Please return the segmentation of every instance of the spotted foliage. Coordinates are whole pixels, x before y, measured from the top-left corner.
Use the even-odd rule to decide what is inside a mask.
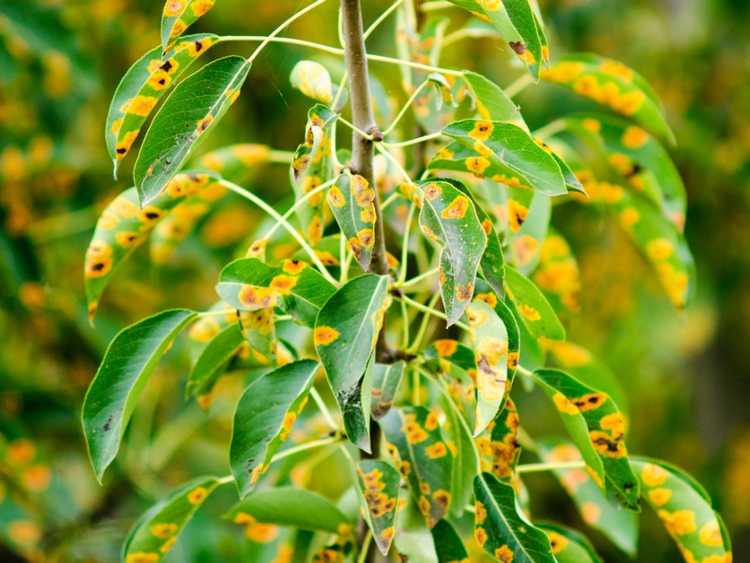
[[[476,110],[482,120],[489,121],[500,121],[513,123],[523,129],[528,130],[523,117],[518,107],[505,93],[501,88],[483,75],[470,71],[463,71],[462,78],[468,87],[474,102]]]
[[[481,471],[491,473],[500,480],[509,482],[512,476],[521,453],[521,448],[517,438],[519,423],[518,413],[515,405],[509,397],[505,402],[503,409],[499,411],[485,431],[475,438],[476,447],[480,457]]]
[[[391,409],[404,374],[405,366],[405,361],[398,361],[391,364],[384,364],[376,363],[373,370],[372,381],[372,396],[371,413],[374,419],[381,419]]]
[[[292,86],[297,89],[306,96],[324,104],[331,104],[334,97],[335,91],[330,74],[326,68],[321,64],[317,62],[308,60],[304,60],[298,62],[293,68],[290,75],[290,81]]]
[[[363,270],[368,271],[370,264],[375,242],[375,230],[376,214],[374,202],[376,195],[375,191],[364,177],[344,172],[339,176],[336,184],[330,187],[327,193],[327,202],[347,242],[348,247],[354,255]]]
[[[389,463],[382,460],[363,460],[356,465],[356,483],[365,513],[366,521],[372,532],[374,541],[383,555],[387,555],[395,534],[395,521],[399,503],[400,473]]]
[[[161,28],[161,39],[162,49],[166,51],[185,31],[187,28],[204,15],[214,6],[215,0],[166,0],[162,13]]]
[[[544,293],[557,313],[572,312],[577,312],[580,307],[579,299],[581,288],[580,274],[577,261],[567,241],[554,229],[550,229],[541,246],[539,263],[532,276],[532,280]]]
[[[558,563],[602,563],[602,559],[598,555],[588,539],[582,534],[570,528],[545,522],[538,527],[548,535],[553,553]]]
[[[559,319],[549,303],[537,286],[525,276],[516,270],[506,265],[505,282],[505,287],[508,298],[518,317],[533,337],[538,338],[542,337],[553,340],[565,340],[566,336],[565,330]]]

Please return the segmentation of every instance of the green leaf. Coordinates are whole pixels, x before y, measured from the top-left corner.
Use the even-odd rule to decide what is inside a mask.
[[[520,445],[517,440],[519,421],[517,409],[511,398],[507,398],[503,408],[495,417],[492,427],[476,438],[475,442],[480,458],[481,470],[492,474],[500,480],[506,482],[510,481],[521,453]]]
[[[632,462],[642,485],[643,497],[656,513],[678,546],[686,561],[731,561],[732,549],[730,541],[720,517],[712,508],[710,499],[704,490],[688,475],[681,470],[664,462],[647,458],[636,458]]]
[[[179,487],[166,498],[155,505],[141,517],[130,531],[122,549],[122,561],[148,561],[158,562],[166,556],[174,545],[178,536],[204,502],[220,483],[218,479],[213,477],[201,477]]]
[[[374,351],[385,313],[390,304],[388,292],[388,277],[368,274],[353,279],[338,289],[320,310],[315,324],[314,335],[315,348],[325,369],[343,416],[348,438],[361,449],[370,451],[369,427],[371,391],[363,377],[373,361]]]
[[[115,177],[120,163],[125,157],[138,137],[142,127],[160,100],[188,69],[194,61],[216,43],[218,36],[211,34],[198,34],[184,37],[180,43],[163,54],[160,47],[156,47],[147,53],[133,64],[124,75],[116,89],[111,102],[105,124],[105,137],[108,153],[113,161]]]
[[[186,391],[187,396],[203,395],[209,392],[225,367],[240,349],[244,341],[244,337],[238,324],[232,324],[225,328],[209,341],[207,346],[203,350],[194,365],[187,382]]]
[[[508,333],[505,325],[497,315],[492,307],[476,298],[466,310],[466,315],[469,325],[469,331],[476,360],[476,383],[477,397],[474,436],[480,434],[495,417],[503,402],[506,393],[508,374]]]
[[[516,270],[506,265],[505,272],[505,287],[508,297],[513,304],[521,320],[534,338],[544,337],[553,340],[565,340],[566,333],[564,328],[548,301],[537,287],[526,277]]]
[[[308,60],[301,60],[293,68],[290,75],[290,81],[292,86],[308,97],[327,105],[333,101],[335,93],[330,74],[326,68],[321,64],[317,62]]]
[[[356,478],[357,488],[363,505],[367,523],[371,530],[376,544],[383,555],[387,555],[395,533],[395,523],[398,506],[400,483],[400,473],[390,464],[381,460],[364,460],[358,463],[356,470]]]
[[[472,349],[454,339],[438,339],[422,352],[426,368],[443,376],[447,385],[447,391],[455,402],[464,419],[473,421],[475,415],[476,403],[474,377],[476,366],[475,356]],[[471,433],[469,429],[469,436],[471,439]]]
[[[558,84],[611,109],[615,112],[630,118],[660,137],[674,143],[674,137],[663,115],[661,104],[649,85],[639,74],[620,62],[593,54],[579,53],[558,57],[556,62],[540,72],[542,79]]]
[[[530,72],[535,78],[539,77],[540,65],[548,61],[549,55],[545,33],[529,0],[449,0],[452,4],[461,7],[483,19],[492,23],[502,37],[523,62],[527,64]]]
[[[567,241],[558,233],[551,227],[541,246],[539,257],[539,263],[532,276],[532,280],[543,292],[557,312],[578,312],[580,307],[579,302],[579,296],[581,288],[580,275],[578,264]]]
[[[374,226],[377,218],[374,204],[376,193],[365,178],[359,175],[352,175],[347,171],[339,176],[335,185],[330,188],[327,193],[327,199],[330,209],[347,241],[347,245],[357,259],[363,270],[368,271],[370,264],[375,241],[375,235]]]
[[[376,363],[374,367],[372,379],[372,398],[371,413],[373,418],[378,419],[382,418],[391,409],[404,373],[405,361],[398,361],[392,364],[384,364]]]
[[[431,530],[433,540],[438,563],[455,563],[463,561],[468,561],[468,553],[460,537],[453,526],[446,519],[441,519]]]
[[[135,187],[122,192],[108,205],[99,218],[91,241],[87,250],[84,268],[85,286],[88,304],[89,318],[93,319],[98,307],[100,297],[120,264],[139,246],[145,241],[148,235],[179,203],[196,194],[203,193],[207,194],[223,189],[216,181],[216,177],[206,173],[190,171],[176,175],[169,183],[164,191],[152,203],[140,208]]]
[[[314,268],[310,267],[307,263],[297,259],[285,260],[281,266],[270,266],[255,258],[242,258],[234,261],[224,267],[220,274],[216,291],[230,306],[245,311],[253,311],[276,306],[280,307],[311,327],[320,309],[337,289]]]
[[[449,326],[457,322],[463,314],[473,295],[477,271],[487,244],[487,238],[471,199],[449,182],[438,180],[422,183],[424,196],[419,218],[420,227],[426,236],[442,246],[440,257],[440,290]]]
[[[555,563],[555,558],[551,551],[550,543],[545,533],[528,522],[518,510],[515,492],[511,485],[501,482],[489,473],[481,473],[474,479],[475,504],[475,528],[474,535],[477,542],[486,552],[500,560],[511,561],[518,563]]]
[[[599,531],[633,559],[636,555],[638,535],[638,515],[631,511],[623,510],[618,502],[600,489],[585,470],[575,469],[556,469],[552,471],[575,504],[584,522]],[[543,462],[555,463],[575,461],[582,459],[579,450],[571,443],[557,439],[537,439],[538,452]]]
[[[501,121],[513,123],[523,129],[529,130],[518,107],[505,93],[500,87],[483,75],[470,71],[464,71],[462,77],[474,98],[477,111],[483,120],[492,121]]]
[[[396,461],[402,476],[408,480],[413,496],[429,527],[433,527],[438,521],[446,515],[452,501],[450,492],[452,473],[452,454],[439,426],[437,413],[430,411],[423,407],[407,407],[399,409],[393,409],[379,422],[389,444],[388,451]]]
[[[558,563],[602,563],[601,559],[598,555],[588,539],[582,534],[572,529],[558,525],[549,523],[544,523],[537,526],[546,533],[550,541],[552,551]]]
[[[100,482],[105,470],[115,458],[123,435],[140,393],[160,359],[180,331],[198,315],[194,311],[183,309],[174,309],[158,313],[120,331],[111,342],[97,371],[87,390],[82,409],[82,423],[89,456],[97,478]]]
[[[257,522],[298,528],[305,530],[339,533],[343,526],[348,526],[349,522],[347,518],[338,507],[326,498],[315,492],[292,486],[282,486],[257,491],[233,506],[224,516],[239,524],[249,524]]]
[[[505,122],[468,119],[451,123],[442,130],[444,134],[456,140],[438,152],[429,164],[429,168],[468,172],[479,178],[486,177],[511,186],[530,187],[551,196],[567,194],[567,190],[564,176],[554,157],[531,137],[527,131],[517,125]]]
[[[264,367],[276,365],[278,361],[277,354],[277,344],[275,326],[275,314],[273,306],[259,310],[239,313],[239,322],[241,331],[248,345],[248,357],[245,364],[251,367]]]
[[[166,0],[163,10],[161,25],[161,42],[163,50],[166,51],[174,41],[183,34],[186,29],[206,13],[213,7],[215,0]]]
[[[335,172],[334,167],[335,160],[332,139],[332,130],[337,117],[327,106],[317,104],[309,110],[304,143],[298,146],[290,167],[290,177],[297,199],[301,198],[306,194],[334,177]],[[319,193],[309,198],[304,205],[297,210],[297,215],[304,228],[304,234],[312,246],[316,246],[323,236],[324,224],[324,209],[325,199],[323,194]]]
[[[218,123],[238,96],[250,69],[250,64],[242,57],[230,56],[213,61],[188,77],[172,91],[154,118],[142,144],[134,169],[134,179],[142,204],[148,204],[154,200],[189,157],[197,142]]]
[[[638,482],[629,464],[625,442],[626,419],[607,394],[584,384],[565,372],[558,370],[542,369],[534,371],[534,376],[554,403],[567,429],[580,451],[593,479],[604,490],[605,480],[613,489],[622,503],[629,508],[637,511],[639,491]]]
[[[296,418],[304,407],[309,389],[319,366],[317,362],[310,360],[301,360],[278,368],[262,376],[247,387],[239,401],[234,416],[230,452],[230,463],[241,497],[247,496],[254,488],[259,478],[268,468],[273,455],[287,438]]]

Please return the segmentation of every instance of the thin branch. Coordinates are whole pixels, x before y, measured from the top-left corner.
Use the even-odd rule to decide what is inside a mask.
[[[567,469],[579,469],[585,467],[585,462],[581,460],[575,461],[542,463],[521,464],[516,467],[516,473],[525,473],[549,471]]]
[[[428,134],[418,137],[404,141],[398,142],[382,142],[381,144],[386,146],[390,148],[395,147],[404,147],[431,141],[432,140],[440,138],[444,134],[440,131]]]
[[[507,96],[511,98],[518,94],[528,86],[533,83],[533,79],[530,74],[526,73],[520,77],[515,81],[508,86],[504,90]]]

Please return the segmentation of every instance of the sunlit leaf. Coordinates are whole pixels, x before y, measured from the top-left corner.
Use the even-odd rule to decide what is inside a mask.
[[[252,143],[241,143],[226,146],[213,150],[201,156],[197,161],[197,166],[216,172],[223,178],[239,184],[244,184],[255,178],[264,165],[272,161],[272,151],[267,145]]]
[[[539,289],[526,277],[516,270],[506,265],[505,274],[505,286],[507,295],[518,313],[521,320],[535,338],[543,337],[554,340],[565,340],[566,336],[565,330],[551,306]]]
[[[425,235],[442,246],[440,257],[440,290],[449,325],[455,323],[463,314],[473,295],[477,271],[487,243],[487,239],[471,199],[449,182],[437,180],[423,183],[422,187],[424,195],[419,218],[420,227]]]
[[[235,412],[230,449],[230,463],[241,497],[247,496],[254,488],[261,475],[268,470],[271,458],[281,445],[286,440],[297,417],[305,406],[308,391],[319,368],[319,363],[311,360],[301,360],[278,368],[262,376],[248,386],[239,401]]]
[[[162,560],[172,549],[182,531],[202,504],[220,483],[218,479],[213,477],[201,477],[179,487],[166,498],[149,509],[136,523],[129,533],[122,550],[122,560],[128,563],[142,561],[157,562]]]
[[[522,115],[518,107],[505,93],[500,87],[483,75],[470,71],[464,71],[462,76],[475,100],[477,111],[483,120],[492,121],[506,121],[528,130]]]
[[[198,34],[185,37],[174,47],[163,54],[160,46],[148,52],[131,66],[120,81],[113,96],[105,123],[105,136],[108,152],[113,161],[115,176],[120,163],[129,152],[140,132],[143,125],[160,100],[188,69],[194,61],[216,43],[218,36],[211,34]]]
[[[579,532],[567,527],[562,526],[545,522],[537,526],[546,533],[549,538],[553,553],[558,563],[602,563],[602,561],[587,538]]]
[[[388,451],[396,462],[402,475],[408,482],[413,496],[429,527],[433,527],[447,513],[452,501],[450,492],[451,480],[452,453],[439,425],[437,413],[422,407],[410,407],[401,409],[393,409],[379,422],[389,444]]]
[[[452,563],[468,561],[468,554],[461,538],[449,521],[442,519],[431,529],[431,531],[438,563]]]
[[[372,532],[374,541],[383,555],[387,555],[395,533],[395,521],[399,503],[400,473],[390,464],[381,460],[362,460],[356,467],[356,478],[357,488],[362,500],[362,504],[365,509],[365,519]]]
[[[235,323],[228,326],[210,340],[195,363],[188,379],[186,390],[187,396],[203,395],[210,391],[218,377],[229,362],[237,353],[245,340],[239,325]]]
[[[273,306],[257,310],[241,312],[238,319],[241,330],[248,347],[245,364],[252,367],[266,367],[281,363],[277,361],[277,343],[275,329],[275,315]]]
[[[505,402],[503,409],[497,414],[489,428],[476,438],[476,446],[480,456],[481,470],[492,474],[502,481],[509,481],[512,476],[521,453],[520,445],[517,440],[519,421],[518,413],[515,405],[509,397]]]
[[[153,120],[142,144],[134,169],[134,179],[141,201],[144,205],[152,202],[160,193],[189,157],[197,142],[220,121],[237,98],[250,69],[250,64],[242,57],[230,56],[213,61],[188,77],[172,91]]]
[[[195,312],[185,309],[176,309],[160,312],[120,331],[111,342],[85,396],[81,414],[84,433],[90,459],[98,480],[101,481],[104,472],[116,456],[123,434],[143,387],[159,361],[174,339],[196,316]]]
[[[318,314],[314,331],[315,348],[322,362],[343,416],[348,438],[361,449],[370,450],[369,429],[371,392],[365,373],[374,362],[374,350],[382,325],[385,312],[390,304],[387,277],[367,274],[351,280],[336,291],[328,300]]]
[[[475,502],[475,525],[474,536],[478,544],[488,553],[501,561],[508,561],[528,563],[555,562],[555,558],[551,551],[551,546],[546,534],[526,520],[522,514],[518,511],[515,492],[512,486],[502,482],[489,473],[482,473],[477,475],[474,482]]]
[[[256,491],[232,507],[225,516],[237,524],[251,525],[259,523],[293,527],[306,530],[337,533],[350,524],[347,518],[338,507],[329,500],[315,492],[291,486],[282,486]]]
[[[539,264],[532,276],[533,282],[544,292],[554,309],[558,312],[576,312],[580,309],[579,298],[581,287],[580,274],[577,262],[568,243],[558,232],[551,228],[541,246]]]
[[[369,269],[375,242],[375,232],[374,228],[377,217],[374,204],[376,193],[365,178],[359,175],[344,173],[339,176],[337,182],[327,191],[327,200],[330,208],[343,234],[346,238],[348,246],[364,271]]]
[[[590,474],[600,488],[604,490],[606,484],[611,486],[624,506],[634,510],[638,510],[639,485],[630,466],[625,439],[627,420],[607,394],[584,384],[565,372],[558,370],[542,369],[534,371],[534,376],[554,403],[567,429],[585,461]]]
[[[405,361],[398,361],[392,364],[384,364],[376,363],[373,370],[372,381],[372,396],[371,413],[374,419],[381,419],[391,409],[404,373]]]
[[[568,88],[577,93],[609,108],[615,112],[629,117],[657,135],[672,142],[674,137],[664,117],[660,102],[647,82],[636,72],[620,62],[593,54],[579,53],[566,55],[556,59],[555,63],[542,70],[541,78]]]
[[[451,170],[470,173],[479,178],[485,177],[510,186],[519,187],[530,187],[551,196],[567,194],[565,179],[557,162],[548,150],[541,146],[522,128],[512,123],[482,120],[462,120],[450,124],[443,129],[444,134],[456,140],[440,150],[429,164],[429,168],[435,170]]]
[[[474,352],[470,347],[453,339],[437,339],[422,352],[425,363],[425,367],[436,373],[441,374],[446,382],[447,390],[466,420],[472,421],[475,414],[476,403],[475,390],[475,381],[476,364]]]
[[[163,10],[161,24],[161,42],[163,50],[167,50],[174,41],[183,34],[185,30],[197,20],[204,15],[213,7],[215,0],[166,0]]]
[[[333,100],[335,92],[329,72],[324,66],[317,62],[308,60],[304,60],[298,62],[293,68],[290,75],[290,80],[292,87],[296,88],[306,96],[324,104],[330,104]]]
[[[635,458],[632,463],[641,483],[643,497],[656,513],[668,532],[672,536],[686,561],[732,561],[731,543],[720,516],[712,508],[710,498],[702,487],[696,483],[694,479],[679,469],[662,461],[645,458]]]

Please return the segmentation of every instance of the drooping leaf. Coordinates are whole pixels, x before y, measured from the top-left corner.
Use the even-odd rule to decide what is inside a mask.
[[[356,467],[357,478],[356,476],[357,489],[361,497],[367,523],[371,530],[377,546],[383,555],[387,555],[395,533],[395,522],[398,506],[400,483],[400,474],[392,465],[385,461],[379,460],[362,460]]]
[[[702,487],[683,471],[662,461],[645,458],[635,458],[632,463],[642,485],[643,497],[656,513],[668,532],[672,536],[686,561],[732,561],[732,549],[731,542],[719,515],[712,508],[710,498]]]
[[[464,71],[462,77],[474,98],[477,111],[482,119],[488,121],[500,121],[513,123],[523,129],[529,130],[518,107],[505,93],[499,86],[481,74],[469,71]]]
[[[319,366],[317,362],[310,360],[301,360],[278,368],[262,376],[248,386],[239,401],[235,412],[230,449],[230,463],[241,497],[247,496],[254,488],[259,478],[268,468],[272,456],[286,439],[297,417],[305,405],[308,392]]]
[[[91,241],[87,250],[84,271],[89,316],[92,320],[97,309],[100,297],[119,265],[142,243],[157,224],[173,209],[187,198],[199,193],[209,194],[225,189],[217,183],[214,176],[200,172],[188,172],[176,175],[169,183],[163,193],[150,204],[142,208],[138,204],[136,188],[126,190],[116,197],[103,212],[98,221]]]
[[[517,125],[506,122],[468,119],[451,123],[442,130],[444,134],[455,139],[452,143],[440,150],[429,164],[429,168],[435,170],[451,170],[470,173],[479,178],[485,177],[511,186],[530,187],[551,196],[567,194],[567,190],[564,176],[554,157],[534,140],[527,131]]]
[[[372,396],[371,413],[374,419],[379,419],[386,415],[391,408],[403,376],[405,365],[405,361],[398,361],[391,364],[382,364],[376,363],[373,370],[372,383]]]
[[[625,441],[626,421],[624,416],[607,394],[584,384],[565,372],[559,370],[541,369],[534,372],[535,380],[539,382],[555,404],[571,437],[579,449],[591,476],[604,491],[605,483],[613,489],[624,506],[634,510],[638,510],[639,487],[629,463]]]
[[[481,473],[474,479],[475,505],[475,525],[474,536],[477,542],[488,553],[501,561],[510,561],[521,563],[555,563],[549,540],[546,534],[526,520],[518,510],[515,491],[511,485],[501,482],[489,473]]]
[[[331,133],[333,125],[336,121],[334,113],[325,105],[317,104],[309,110],[304,143],[297,147],[290,169],[290,177],[297,199],[302,198],[306,194],[334,177],[334,157]],[[323,193],[318,193],[308,199],[304,205],[297,210],[297,214],[304,228],[304,234],[313,247],[320,241],[323,235],[325,198]]]
[[[376,195],[375,191],[364,177],[343,172],[338,178],[337,183],[328,190],[327,199],[330,208],[343,234],[346,238],[348,247],[358,261],[363,270],[368,271],[370,264],[375,241],[375,235],[374,226],[377,219],[374,202]]]
[[[162,560],[171,550],[182,531],[202,504],[220,483],[216,477],[201,477],[179,487],[166,498],[155,505],[141,517],[130,531],[122,549],[122,560],[127,562],[136,561],[147,561],[155,563]]]
[[[226,303],[240,310],[253,311],[278,306],[311,327],[320,309],[337,289],[317,271],[305,262],[295,259],[285,260],[281,266],[270,266],[255,258],[244,258],[233,261],[224,268],[220,274],[217,292]]]
[[[565,340],[566,333],[564,328],[551,306],[539,289],[525,276],[516,270],[506,265],[505,272],[505,287],[508,297],[517,311],[520,318],[531,334],[536,338],[544,337],[553,340]]]
[[[292,486],[282,486],[256,491],[232,507],[225,516],[238,524],[252,524],[259,523],[293,527],[305,530],[339,533],[343,527],[349,525],[348,519],[336,505],[326,498],[315,492]]]
[[[601,490],[587,472],[583,469],[554,469],[553,471],[563,487],[574,502],[584,522],[602,533],[629,556],[634,559],[636,553],[638,536],[638,515],[631,511],[622,509],[617,500]],[[575,461],[582,459],[579,450],[571,443],[557,439],[537,439],[538,452],[543,462],[555,463]]]
[[[250,64],[242,57],[230,56],[213,61],[188,77],[172,91],[154,118],[142,144],[134,169],[134,180],[142,204],[148,204],[154,200],[189,157],[197,142],[220,121],[237,98],[250,69]]]
[[[509,482],[521,453],[520,445],[517,440],[519,421],[518,413],[515,405],[511,399],[507,397],[503,408],[495,417],[491,426],[476,438],[475,442],[480,457],[481,471],[490,473],[502,481]]]
[[[588,539],[582,534],[570,528],[544,522],[546,523],[537,526],[546,533],[550,541],[552,551],[558,563],[602,563],[601,559],[598,555]]]
[[[453,526],[446,519],[442,519],[429,531],[431,531],[438,563],[455,563],[469,560],[467,551],[460,537]]]
[[[229,362],[237,353],[245,340],[239,325],[235,323],[228,326],[210,340],[195,363],[189,376],[186,388],[186,396],[204,395],[209,392],[223,370]]]
[[[664,117],[660,102],[648,83],[635,71],[618,61],[588,53],[567,54],[557,58],[556,62],[541,72],[541,78],[560,85],[609,108],[615,112],[631,118],[663,139],[674,142],[674,137]]]
[[[301,60],[293,68],[290,75],[290,80],[292,87],[296,88],[306,96],[327,105],[333,101],[335,93],[330,74],[326,68],[318,62],[307,60]]]
[[[533,282],[543,291],[555,310],[559,312],[577,312],[579,308],[579,297],[581,286],[578,264],[566,240],[552,228],[550,230],[541,246],[539,264],[532,276]]]
[[[538,78],[541,65],[549,61],[549,50],[547,46],[547,39],[543,28],[529,0],[506,0],[502,1],[470,0],[450,0],[451,3],[465,9],[483,19],[492,23],[502,38],[509,44],[511,48],[528,67],[533,77]]]
[[[423,407],[394,408],[379,422],[389,444],[388,451],[396,462],[402,475],[408,482],[413,496],[429,527],[433,527],[438,521],[446,515],[452,501],[450,492],[451,480],[452,453],[444,439],[438,420],[438,414]]]
[[[166,0],[163,10],[161,25],[161,40],[162,48],[165,52],[175,40],[182,35],[186,29],[198,19],[204,15],[213,7],[215,0]]]
[[[473,295],[477,271],[487,244],[487,238],[471,199],[449,182],[438,180],[423,183],[422,187],[424,195],[419,218],[420,227],[427,237],[439,243],[442,247],[440,258],[440,290],[449,326],[457,321],[463,314]]]
[[[475,385],[476,362],[474,352],[470,347],[452,339],[440,339],[435,341],[422,352],[426,368],[442,376],[446,383],[447,391],[466,420],[473,422],[476,408]],[[470,437],[473,432],[469,431]]]
[[[118,85],[113,96],[105,123],[105,136],[108,152],[113,161],[115,176],[120,163],[129,152],[140,132],[143,125],[160,100],[188,69],[194,61],[216,43],[218,36],[211,34],[198,34],[185,37],[174,47],[162,54],[161,47],[156,47],[147,53],[132,65],[125,74]]]
[[[474,432],[474,436],[480,434],[494,418],[503,403],[507,387],[508,367],[508,334],[505,326],[492,307],[483,301],[476,298],[466,310],[471,340],[476,359],[476,414]]]
[[[120,331],[111,342],[99,367],[87,390],[82,409],[82,423],[89,456],[97,478],[100,482],[104,472],[116,456],[124,432],[142,389],[160,359],[180,331],[196,318],[196,312],[184,309],[176,309],[160,312]]]
[[[343,416],[347,435],[352,442],[362,449],[369,451],[370,390],[365,375],[373,360],[375,347],[390,300],[388,293],[388,277],[367,274],[350,280],[332,295],[318,313],[314,331],[314,344],[330,382]]]

